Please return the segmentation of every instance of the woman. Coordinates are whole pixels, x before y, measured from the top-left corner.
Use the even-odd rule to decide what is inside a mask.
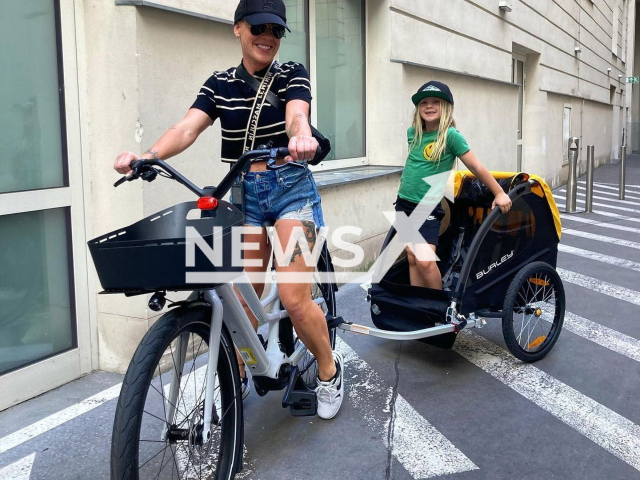
[[[258,250],[245,250],[245,263],[259,266],[245,266],[249,274],[265,274],[270,255],[264,223],[275,223],[275,230],[281,245],[288,245],[291,234],[302,229],[312,251],[315,242],[317,228],[323,226],[320,198],[311,173],[305,165],[286,165],[287,162],[312,160],[319,144],[312,136],[308,118],[311,98],[309,76],[304,66],[290,61],[281,65],[274,61],[286,28],[286,9],[283,1],[241,0],[237,8],[234,20],[234,33],[242,48],[242,68],[263,85],[268,80],[269,90],[277,95],[286,108],[284,112],[265,102],[258,112],[258,122],[251,125],[250,116],[255,120],[256,91],[241,79],[237,67],[214,73],[203,85],[194,103],[182,120],[172,127],[141,157],[129,152],[123,152],[117,157],[114,168],[121,174],[128,173],[130,161],[139,158],[158,158],[167,159],[182,152],[196,141],[199,135],[219,117],[222,129],[222,161],[232,163],[244,152],[271,141],[274,147],[289,147],[290,156],[279,162],[282,168],[268,171],[263,163],[254,164],[244,177],[246,225],[254,227],[255,233],[245,235],[244,242],[259,244]],[[332,351],[324,314],[318,305],[311,300],[310,283],[279,283],[280,300],[289,314],[298,335],[318,361],[318,416],[329,420],[337,414],[343,398],[342,366],[343,360],[340,354]],[[278,274],[312,272],[314,268],[306,266],[300,249],[296,248],[288,265],[275,264]],[[248,382],[242,363],[243,392],[248,393]],[[254,287],[258,295],[262,294],[265,284],[255,282]],[[257,329],[257,322],[245,304],[245,309]]]

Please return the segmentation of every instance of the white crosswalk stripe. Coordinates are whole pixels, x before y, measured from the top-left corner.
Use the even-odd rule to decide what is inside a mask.
[[[71,420],[98,407],[107,401],[118,398],[122,384],[117,384],[83,401],[51,415],[22,429],[15,432],[0,439],[0,454]]]
[[[640,272],[640,262],[637,262],[599,253],[559,243],[558,248],[560,252],[566,253],[612,265],[633,270]]]
[[[343,354],[345,361],[345,389],[350,400],[372,430],[388,442],[387,430],[390,420],[392,423],[392,453],[410,474],[417,479],[423,479],[435,476],[474,470],[479,468],[461,452],[445,437],[419,414],[399,393],[392,404],[393,388],[387,385],[382,378],[343,341],[338,337],[335,348]],[[389,418],[383,418],[386,411]]]
[[[458,337],[454,350],[504,384],[574,429],[634,468],[640,471],[640,427],[622,416],[530,364],[520,362],[509,353],[481,336],[464,329]]]
[[[625,216],[626,215],[617,214],[612,212],[608,212],[600,210],[593,210],[593,214],[604,216],[612,218],[619,220],[627,221],[636,223],[640,223],[640,218]],[[557,203],[558,208],[566,208],[565,204]],[[580,201],[577,203],[585,203]],[[572,218],[574,217],[569,217]]]
[[[594,186],[596,186],[602,188],[610,189],[612,190],[619,191],[619,184],[617,183],[595,182],[594,181]],[[632,184],[625,184],[626,189],[627,188],[636,189],[640,189],[640,185]],[[578,183],[585,184],[586,186],[586,180],[578,180]]]
[[[563,281],[571,283],[605,295],[636,305],[640,306],[640,292],[620,286],[578,273],[559,268],[556,269]]]
[[[618,198],[618,193],[617,193],[610,191],[598,190],[594,188],[593,192],[596,193],[603,195],[606,195]],[[630,200],[640,200],[640,197],[636,197],[628,195],[625,194],[625,199]],[[587,191],[586,187],[580,186],[578,184],[577,188],[581,191]],[[560,190],[566,194],[566,190]],[[563,197],[566,198],[566,196]]]
[[[613,223],[602,222],[574,215],[560,214],[561,218],[565,220],[569,220],[577,222],[591,225],[604,228],[635,233],[640,233],[640,228],[630,227],[624,225],[620,225]],[[564,234],[565,229],[563,229]]]
[[[568,228],[563,228],[562,231],[563,236],[568,235],[592,240],[606,243],[612,245],[617,245],[640,250],[640,243],[608,236],[596,234],[580,230]]]
[[[636,361],[640,362],[640,340],[634,338],[595,322],[570,312],[565,311],[564,323],[563,328],[588,340],[617,353]],[[543,315],[543,319],[550,321],[549,316]]]
[[[608,202],[612,202],[619,203],[627,205],[636,206],[640,206],[640,203],[627,200],[610,199],[606,197],[603,197],[598,195],[594,195],[593,198],[599,200],[604,200]],[[593,202],[594,205],[610,208],[616,209],[623,210],[636,213],[640,213],[640,211],[636,209],[628,208],[624,208],[617,205],[612,205],[609,203],[604,203]],[[581,193],[577,193],[577,197],[586,197],[586,194]],[[559,197],[558,200],[566,201],[566,197]],[[579,201],[584,201],[583,199]]]
[[[30,480],[33,464],[35,459],[36,453],[33,453],[5,467],[0,469],[0,480]]]

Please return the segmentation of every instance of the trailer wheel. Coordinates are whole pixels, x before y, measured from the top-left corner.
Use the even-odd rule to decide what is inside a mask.
[[[535,362],[546,356],[553,347],[559,336],[563,325],[565,310],[565,294],[562,282],[558,274],[554,268],[545,262],[534,262],[524,267],[513,279],[507,291],[503,306],[503,317],[502,328],[505,341],[510,352],[517,358],[525,362]]]

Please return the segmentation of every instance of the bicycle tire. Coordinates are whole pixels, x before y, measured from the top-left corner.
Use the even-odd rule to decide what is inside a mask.
[[[553,347],[557,341],[563,325],[566,301],[562,282],[556,270],[550,265],[544,262],[533,262],[520,270],[513,279],[507,291],[503,306],[503,318],[502,327],[504,339],[509,350],[516,358],[528,363],[537,361],[545,357]],[[516,319],[518,315],[522,315],[520,331],[516,332]],[[527,339],[523,340],[525,329],[527,333]]]
[[[204,412],[204,385],[209,375],[207,363],[211,313],[211,305],[198,303],[171,310],[160,318],[143,337],[127,370],[117,405],[113,429],[111,455],[111,480],[133,480],[153,478],[172,478],[177,471],[178,478],[213,478],[221,480],[231,480],[242,467],[243,415],[237,360],[227,329],[222,329],[216,380],[219,389],[214,390],[215,412],[220,421],[212,423],[213,434],[209,444],[203,445],[201,434],[198,441],[198,428],[202,427]],[[183,376],[176,404],[178,405],[173,427],[189,431],[187,440],[168,441],[155,436],[167,426],[166,417],[170,402],[165,396],[169,388],[172,366],[171,362],[176,362],[173,347],[174,341],[184,334],[189,334],[190,357],[184,360]],[[220,444],[216,459],[211,450],[215,443]],[[146,450],[161,449],[152,458]],[[158,472],[153,468],[159,458],[162,453]],[[173,457],[173,462],[164,460],[167,454]],[[190,397],[192,381],[195,395]],[[202,391],[198,394],[198,383],[202,384]],[[165,354],[168,349],[172,358]],[[202,476],[204,466],[206,477]]]

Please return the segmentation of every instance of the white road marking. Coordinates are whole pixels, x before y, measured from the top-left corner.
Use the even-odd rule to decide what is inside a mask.
[[[570,312],[565,311],[563,328],[586,339],[617,353],[636,361],[640,362],[640,340],[634,338]],[[543,314],[542,318],[548,321],[552,321],[552,316],[547,314]]]
[[[640,218],[632,217],[627,216],[605,211],[599,210],[593,210],[593,214],[604,216],[624,221],[627,221],[636,223],[640,223]],[[564,204],[557,203],[558,208],[567,208]],[[582,200],[577,203],[584,203]]]
[[[593,192],[603,195],[618,197],[618,193],[601,190],[598,190],[594,188]],[[625,194],[625,199],[638,200],[640,200],[640,197],[636,197],[630,196]],[[586,187],[584,187],[577,185],[578,190],[582,190],[587,191]],[[563,188],[562,192],[567,192]]]
[[[617,245],[640,250],[640,243],[626,240],[620,239],[613,237],[595,234],[590,232],[568,228],[562,228],[562,235],[570,235],[611,244]]]
[[[636,469],[640,471],[640,427],[632,422],[530,364],[523,363],[516,359],[508,352],[475,333],[463,329],[453,349],[465,358],[541,408],[545,410],[589,439]]]
[[[635,233],[640,233],[640,228],[630,227],[613,223],[603,222],[586,218],[581,217],[577,215],[573,215],[561,214],[560,217],[566,220],[574,221],[608,229],[617,230]],[[565,231],[563,228],[563,234]]]
[[[0,470],[0,480],[29,480],[36,454],[37,453],[33,453],[1,469]]]
[[[617,183],[595,182],[594,181],[594,185],[599,187],[601,188],[605,188],[617,191],[619,191],[619,184]],[[640,185],[630,184],[625,184],[625,187],[638,188],[640,188]],[[578,183],[581,183],[586,184],[586,180],[578,180]]]
[[[607,282],[591,277],[575,272],[570,271],[560,268],[556,268],[562,280],[588,289],[595,292],[601,293],[620,300],[636,305],[640,306],[640,292],[633,290]]]
[[[338,337],[335,348],[343,354],[345,361],[345,388],[352,403],[373,431],[384,438],[387,448],[389,443],[388,436],[389,422],[393,422],[392,437],[392,453],[410,474],[417,479],[423,479],[441,475],[457,473],[479,469],[476,465],[461,452],[445,437],[417,412],[401,395],[397,395],[393,405],[393,388],[389,385],[343,341]],[[386,421],[380,421],[383,416]]]
[[[611,198],[603,197],[595,194],[592,198],[601,200],[635,206],[640,206],[640,203],[627,200],[609,199]],[[640,211],[635,209],[622,207],[615,205],[593,202],[593,205],[609,208],[627,211],[629,212],[640,213]],[[586,194],[581,193],[577,193],[577,197],[586,197]],[[559,197],[558,200],[561,201],[565,201],[566,198]],[[579,201],[584,202],[581,198]]]
[[[349,366],[345,383],[350,398],[372,429],[387,439],[386,434],[389,423],[393,417],[393,432],[392,453],[410,474],[417,479],[425,479],[435,476],[474,470],[479,468],[461,452],[445,437],[422,417],[401,395],[397,395],[393,412],[389,411],[394,390],[389,386],[385,386],[382,378],[345,343],[338,338],[338,346]],[[0,453],[5,452],[98,407],[108,401],[118,397],[122,384],[118,384],[80,402],[0,439]],[[188,408],[196,401],[189,392],[197,390],[196,386],[204,381],[203,374],[205,369],[201,367],[188,379],[183,377],[181,384]],[[7,475],[0,480],[15,480],[18,467],[17,463],[6,467]],[[178,460],[181,467],[188,461],[178,453]],[[380,414],[388,416],[387,424],[379,421]],[[164,385],[165,394],[168,394],[168,385]],[[385,390],[387,395],[380,395]]]
[[[118,384],[101,392],[78,403],[51,415],[20,430],[19,430],[0,439],[0,454],[38,436],[73,419],[98,407],[106,402],[118,397],[122,384]]]
[[[558,244],[558,248],[560,252],[566,253],[608,264],[633,270],[640,272],[640,262],[636,262],[587,250],[562,244]]]

